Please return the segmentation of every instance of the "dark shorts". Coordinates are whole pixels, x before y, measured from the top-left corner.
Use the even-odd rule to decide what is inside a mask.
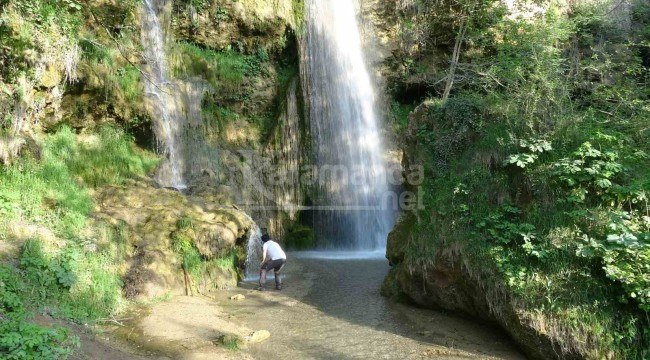
[[[278,272],[283,268],[286,263],[286,259],[276,259],[278,260],[273,260],[269,261],[264,264],[260,267],[264,270],[270,271],[272,269],[276,272]]]

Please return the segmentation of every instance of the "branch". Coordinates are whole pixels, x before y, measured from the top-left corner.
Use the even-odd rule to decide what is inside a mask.
[[[100,322],[110,322],[122,327],[125,327],[125,325],[121,322],[124,321],[132,319],[130,318],[117,319],[114,317],[112,317],[108,319],[99,319],[95,321]]]
[[[496,78],[491,74],[489,73],[482,73],[478,71],[475,71],[475,73],[479,75],[488,77],[495,81],[497,84],[505,88],[507,87],[504,85]]]
[[[439,81],[431,82],[427,81],[427,85],[433,87],[441,83],[442,82],[447,80],[448,76],[449,75],[445,75],[445,76],[438,80]]]
[[[621,0],[621,1],[607,12],[606,15],[607,16],[609,15],[621,6],[622,4],[628,2],[625,0]]]
[[[88,38],[82,37],[81,36],[80,40],[86,41],[99,48],[101,48],[105,49],[107,47],[102,44],[98,42]]]

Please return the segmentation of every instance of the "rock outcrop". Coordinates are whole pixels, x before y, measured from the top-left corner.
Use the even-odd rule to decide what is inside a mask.
[[[585,355],[567,345],[566,333],[545,332],[543,318],[538,314],[526,312],[501,282],[494,280],[499,276],[488,268],[476,263],[462,246],[457,243],[446,244],[438,248],[434,257],[429,260],[426,266],[410,266],[404,262],[404,254],[399,251],[409,240],[409,231],[414,218],[410,215],[405,217],[397,225],[389,237],[387,254],[393,265],[382,286],[382,294],[430,308],[447,310],[498,325],[506,330],[528,356],[533,359],[583,359]]]
[[[134,181],[125,186],[112,186],[98,189],[95,197],[97,205],[96,217],[121,228],[127,235],[127,259],[123,269],[124,277],[124,293],[127,298],[150,299],[168,294],[183,295],[197,291],[204,292],[235,286],[238,279],[238,263],[228,265],[209,262],[214,259],[229,259],[233,252],[242,252],[248,238],[247,234],[253,225],[245,213],[229,205],[221,205],[199,197],[186,196],[175,190],[156,188],[144,181]],[[175,239],[187,240],[189,245],[197,249],[204,267],[198,277],[192,278],[183,262],[182,254],[172,245]]]
[[[251,51],[261,46],[268,49],[285,45],[280,42],[288,28],[295,28],[300,16],[300,9],[295,7],[301,4],[291,0],[270,1],[258,0],[245,0],[241,1],[223,0],[206,1],[200,8],[189,4],[176,6],[185,7],[178,10],[187,12],[189,16],[179,18],[173,25],[175,33],[180,37],[188,39],[193,42],[209,48],[223,50],[231,48],[241,51]]]

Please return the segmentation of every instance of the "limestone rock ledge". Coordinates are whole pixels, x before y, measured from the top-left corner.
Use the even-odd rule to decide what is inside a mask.
[[[238,278],[238,266],[248,238],[249,231],[254,225],[246,214],[230,205],[222,205],[197,197],[187,196],[175,190],[158,188],[148,181],[132,181],[123,186],[110,186],[98,189],[94,195],[97,205],[95,215],[97,219],[113,225],[126,233],[126,262],[121,274],[124,280],[123,292],[127,298],[145,300],[167,295],[184,295],[236,286]],[[198,280],[189,276],[182,266],[182,256],[173,250],[172,244],[174,236],[182,236],[190,241],[200,254],[201,261],[205,261],[206,265]],[[221,265],[210,266],[210,260],[231,257],[234,251],[237,261],[230,267]]]
[[[415,220],[407,216],[398,224],[389,237],[388,246],[389,251],[388,256],[393,265],[383,284],[382,295],[399,298],[429,308],[446,310],[498,325],[504,328],[530,359],[583,359],[589,357],[567,344],[566,334],[545,331],[545,320],[541,314],[529,313],[519,306],[516,299],[494,278],[498,277],[486,268],[469,260],[462,246],[456,243],[443,246],[437,250],[435,257],[429,266],[409,266],[398,261],[405,255],[399,252],[406,238],[398,236],[409,232],[407,228]]]
[[[219,50],[223,50],[232,47],[238,50],[252,51],[260,46],[268,50],[281,45],[287,28],[296,28],[297,17],[301,16],[300,9],[295,6],[300,3],[289,0],[278,0],[274,1],[258,0],[209,0],[200,8],[190,5],[185,8],[180,7],[180,16],[177,16],[173,25],[175,34],[182,38],[203,46]]]

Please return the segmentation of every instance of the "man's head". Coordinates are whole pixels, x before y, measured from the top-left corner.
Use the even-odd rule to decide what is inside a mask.
[[[263,234],[261,238],[263,243],[266,243],[267,241],[271,240],[270,236],[267,234]]]

